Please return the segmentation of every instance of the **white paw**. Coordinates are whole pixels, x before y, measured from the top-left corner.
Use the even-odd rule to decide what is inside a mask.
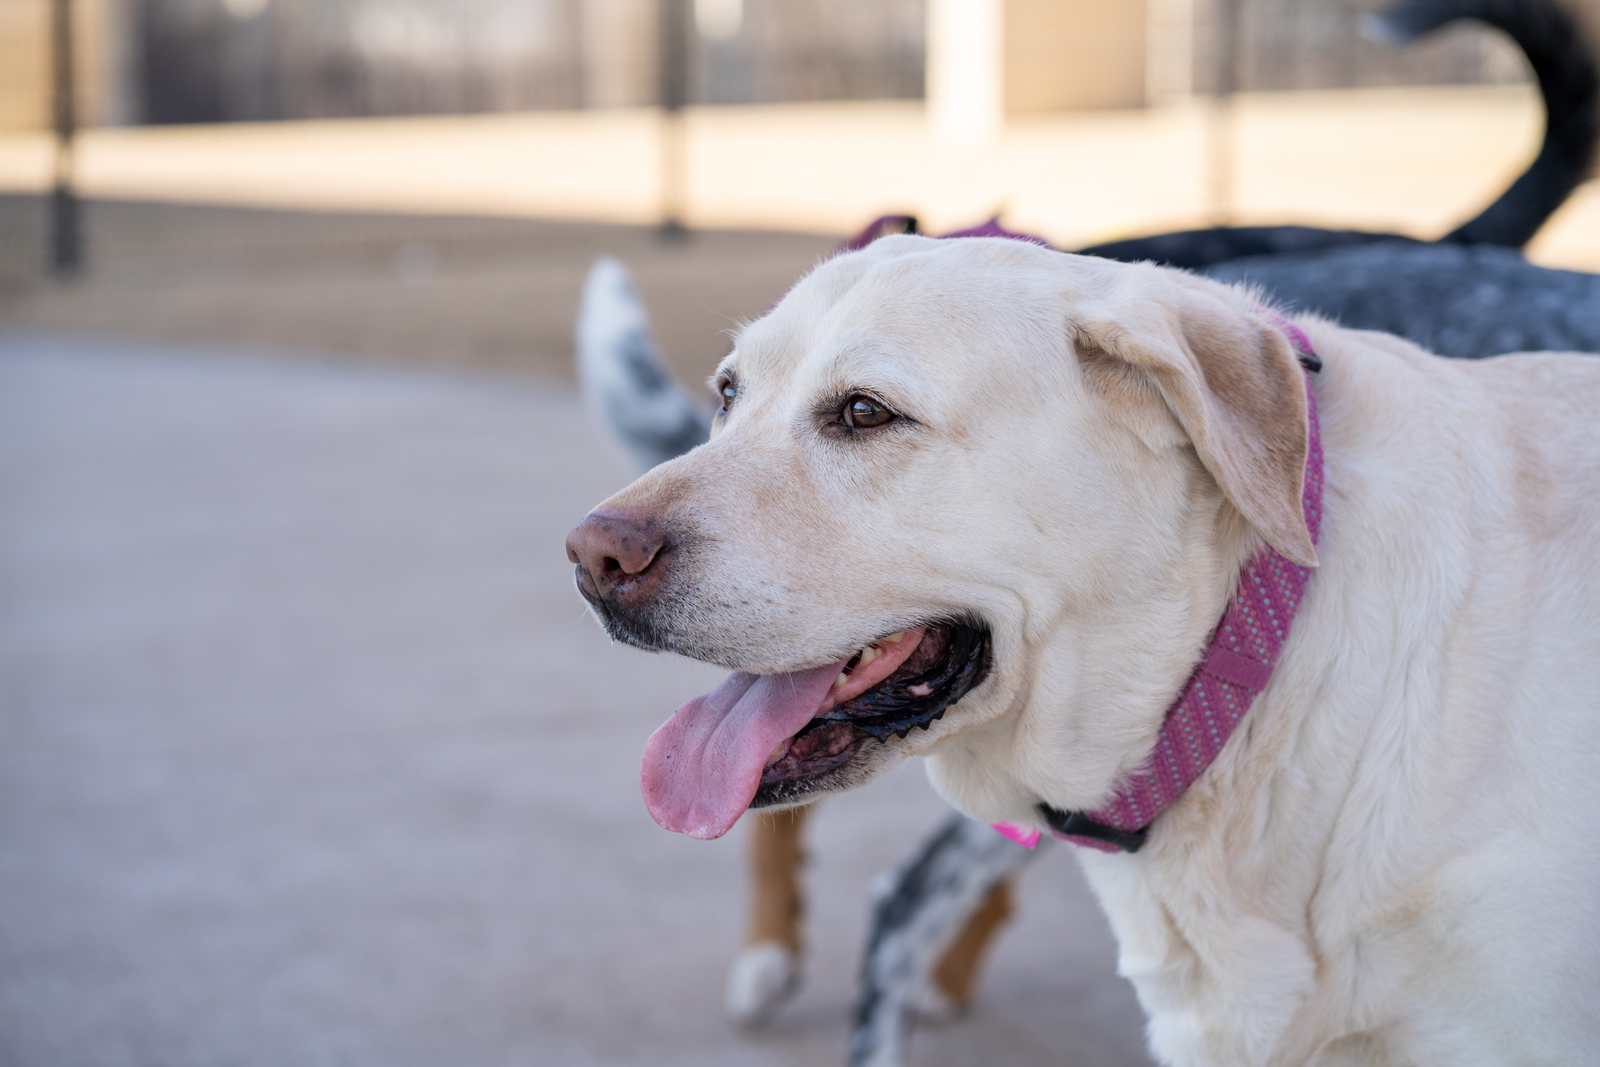
[[[787,947],[777,942],[763,942],[743,949],[730,967],[725,998],[725,1013],[730,1021],[739,1026],[755,1027],[765,1024],[777,1009],[792,996],[799,986],[800,976],[797,957]]]
[[[918,1021],[924,1025],[937,1026],[948,1024],[967,1014],[968,1006],[952,999],[941,989],[935,981],[929,980],[922,988],[915,1004],[914,1008]]]

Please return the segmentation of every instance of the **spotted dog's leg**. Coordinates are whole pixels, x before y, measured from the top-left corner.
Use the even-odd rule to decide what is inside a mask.
[[[968,999],[976,970],[988,942],[1009,911],[1009,894],[1002,886],[1035,855],[984,825],[954,814],[910,858],[884,876],[875,888],[868,942],[849,1053],[850,1067],[898,1067],[903,1061],[912,1016],[928,999],[930,984],[955,1005]]]
[[[803,897],[800,868],[804,861],[804,827],[810,807],[754,815],[748,821],[751,898],[744,946],[730,968],[724,1008],[730,1021],[743,1026],[761,1026],[799,987],[803,932]]]

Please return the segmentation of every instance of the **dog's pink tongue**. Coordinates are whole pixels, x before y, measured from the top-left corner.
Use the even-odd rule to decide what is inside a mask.
[[[753,800],[770,753],[777,745],[800,731],[812,718],[846,661],[801,672],[759,676],[735,671],[712,692],[687,702],[649,738],[641,770],[641,787],[648,810],[661,827],[700,839],[714,839],[726,833]]]

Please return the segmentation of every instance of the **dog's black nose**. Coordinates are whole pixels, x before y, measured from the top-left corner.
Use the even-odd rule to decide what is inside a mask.
[[[581,592],[589,599],[610,599],[619,589],[637,583],[657,563],[666,540],[654,521],[646,517],[614,513],[610,514],[592,513],[569,533],[566,543],[568,559],[577,565],[577,580]]]

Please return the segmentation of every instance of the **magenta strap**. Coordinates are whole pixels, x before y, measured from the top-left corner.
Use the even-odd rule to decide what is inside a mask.
[[[1057,836],[1073,843],[1105,851],[1137,851],[1151,822],[1199,777],[1221,751],[1258,693],[1266,687],[1304,594],[1310,570],[1290,561],[1267,545],[1244,565],[1233,597],[1204,656],[1166,716],[1148,763],[1129,777],[1105,807],[1093,812],[1061,812],[1042,804],[1039,808]],[[1323,458],[1316,405],[1309,374],[1306,378],[1309,438],[1302,503],[1305,519],[1313,544],[1318,540],[1322,504]],[[995,829],[1030,848],[1037,843],[1039,832],[1004,823]],[[1308,340],[1298,328],[1280,320],[1279,325],[1303,357],[1315,358]]]
[[[1241,571],[1236,591],[1202,659],[1166,716],[1147,765],[1131,775],[1106,806],[1095,812],[1062,812],[1042,804],[1038,807],[1057,837],[1102,851],[1138,851],[1154,819],[1203,773],[1227,742],[1259,692],[1266,687],[1301,600],[1310,573],[1267,546],[1250,559]],[[1306,379],[1309,442],[1302,501],[1306,523],[1314,544],[1317,540],[1322,506],[1323,462],[1315,400],[1309,374]],[[856,250],[889,233],[917,233],[914,217],[897,215],[878,218],[838,250]],[[1321,365],[1305,332],[1279,314],[1273,323],[1287,337],[1306,369],[1317,371]],[[997,218],[945,237],[999,237],[1029,241],[1050,247],[1043,239],[1003,229]],[[1038,843],[1040,831],[1009,824],[996,824],[994,829],[1031,849]]]

